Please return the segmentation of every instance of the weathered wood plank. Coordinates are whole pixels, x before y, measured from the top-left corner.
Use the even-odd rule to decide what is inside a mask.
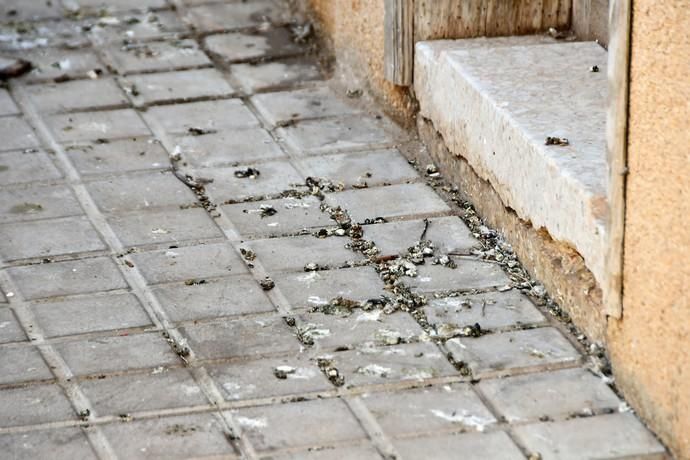
[[[487,5],[486,28],[486,36],[515,35],[518,29],[518,19],[519,5],[522,0],[488,0]]]
[[[385,78],[398,86],[409,86],[412,82],[414,54],[414,0],[385,0],[384,63]]]
[[[625,194],[627,171],[627,148],[630,60],[631,10],[631,0],[611,0],[609,18],[610,40],[608,54],[608,64],[609,100],[607,118],[607,151],[609,171],[608,197],[609,213],[607,232],[607,246],[606,263],[608,278],[602,287],[605,314],[617,318],[622,317],[623,259],[625,215]]]
[[[484,35],[486,18],[486,8],[487,0],[415,0],[415,41],[449,38],[466,38]]]

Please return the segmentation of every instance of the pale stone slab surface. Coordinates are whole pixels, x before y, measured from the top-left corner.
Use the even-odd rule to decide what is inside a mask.
[[[228,202],[228,204],[253,198],[260,198],[267,196],[272,198],[286,191],[295,190],[304,183],[304,179],[290,162],[283,160],[278,160],[264,163],[243,166],[220,168],[206,168],[197,170],[195,175],[209,179],[213,181],[206,186],[207,191],[218,203]],[[247,169],[248,168],[259,170],[260,174],[255,177],[237,177],[236,172]]]
[[[423,42],[416,45],[415,88],[423,116],[431,120],[453,152],[461,153],[481,176],[492,184],[506,205],[537,228],[545,227],[555,239],[571,243],[584,257],[587,265],[601,283],[603,277],[606,207],[606,154],[605,137],[607,88],[606,77],[607,52],[595,42],[564,42],[543,44],[543,38],[532,37],[506,39],[459,40],[451,43]],[[545,139],[551,135],[569,139],[569,146],[545,146]],[[589,72],[592,65],[597,65],[601,72]],[[515,91],[515,81],[521,81],[520,91]]]
[[[455,269],[441,265],[433,265],[429,263],[417,267],[418,276],[414,277],[405,277],[407,284],[411,287],[420,292],[449,291],[475,289],[481,289],[506,286],[510,283],[510,279],[498,264],[470,259],[453,257],[452,260],[457,264]]]
[[[59,142],[84,141],[102,139],[114,139],[128,137],[150,136],[150,132],[136,111],[129,109],[121,109],[111,111],[84,112],[71,114],[58,115],[47,117],[47,123],[51,127],[56,138]]]

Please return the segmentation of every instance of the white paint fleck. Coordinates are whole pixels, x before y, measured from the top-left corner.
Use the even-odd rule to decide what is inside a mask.
[[[482,432],[489,424],[493,423],[493,420],[484,418],[470,414],[467,411],[447,413],[441,410],[435,409],[431,409],[431,413],[437,417],[452,423],[459,423],[466,426],[475,428],[478,431]]]
[[[236,416],[235,418],[239,424],[243,427],[252,429],[256,429],[267,428],[268,424],[265,418],[261,418],[255,419],[247,417],[240,416]]]
[[[392,369],[376,364],[369,364],[368,366],[357,368],[357,373],[365,375],[374,376],[383,378],[387,378],[392,372]]]

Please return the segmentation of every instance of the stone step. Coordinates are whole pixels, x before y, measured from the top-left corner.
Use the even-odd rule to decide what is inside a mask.
[[[553,238],[571,245],[584,257],[586,264],[601,284],[604,270],[607,170],[605,138],[607,87],[606,70],[607,52],[594,42],[563,42],[540,36],[514,37],[421,42],[416,44],[414,85],[422,116],[431,120],[452,153],[464,157],[481,177],[489,181],[507,206],[536,228],[545,228]],[[545,145],[546,137],[568,138],[569,146]]]

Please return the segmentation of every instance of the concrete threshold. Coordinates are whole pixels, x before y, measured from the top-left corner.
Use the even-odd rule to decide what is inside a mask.
[[[554,239],[573,247],[584,259],[586,265],[600,284],[604,273],[607,165],[605,139],[607,86],[606,75],[607,52],[594,42],[563,42],[540,36],[421,42],[416,45],[415,72],[415,90],[420,106],[420,116],[430,120],[443,137],[450,152],[465,159],[480,177],[491,184],[505,205],[537,229],[545,229]],[[546,145],[547,137],[567,139],[569,145]]]

